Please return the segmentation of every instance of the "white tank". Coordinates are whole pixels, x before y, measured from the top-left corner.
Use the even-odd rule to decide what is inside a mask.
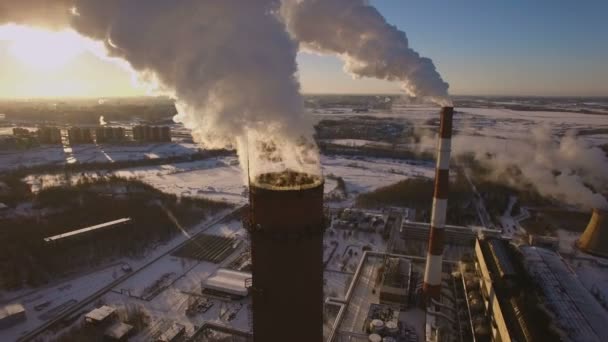
[[[390,321],[385,324],[386,331],[388,334],[395,335],[399,332],[398,325],[397,323],[393,321]]]
[[[368,339],[369,341],[370,342],[382,342],[382,337],[380,335],[376,334],[371,334]]]
[[[382,331],[384,327],[384,323],[382,320],[378,319],[375,319],[371,321],[370,325],[370,329],[372,333],[378,333]]]

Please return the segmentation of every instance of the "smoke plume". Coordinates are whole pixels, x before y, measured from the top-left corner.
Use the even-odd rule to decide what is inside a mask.
[[[589,144],[577,137],[575,131],[570,131],[560,137],[554,137],[551,128],[546,126],[539,126],[532,129],[530,137],[524,140],[508,140],[477,136],[457,135],[451,140],[454,156],[472,154],[479,163],[491,171],[487,176],[488,180],[506,183],[522,190],[536,189],[541,195],[584,209],[599,208],[608,209],[608,201],[600,194],[608,192],[608,159],[602,150]],[[427,151],[432,151],[436,141],[434,136],[430,133],[422,136],[419,146],[424,146]],[[513,174],[509,172],[515,165],[517,172]]]
[[[106,123],[105,119],[103,115],[99,117],[99,125],[103,126],[107,125],[107,121]]]
[[[191,129],[194,138],[208,148],[237,147],[243,163],[253,174],[265,172],[265,168],[291,168],[300,171],[319,173],[318,158],[315,146],[311,144],[312,124],[305,118],[299,83],[296,77],[297,68],[296,59],[298,47],[288,34],[283,23],[278,18],[279,0],[188,0],[176,1],[154,0],[139,1],[119,0],[63,0],[55,1],[33,0],[12,1],[0,0],[0,24],[9,23],[60,28],[68,27],[89,38],[104,43],[107,55],[127,61],[131,67],[146,79],[155,81],[166,92],[175,97],[178,114],[175,119]],[[263,157],[271,152],[273,159]],[[273,146],[272,151],[267,151],[266,146]]]
[[[441,105],[451,105],[448,95],[448,84],[442,80],[431,59],[422,57],[410,47],[406,34],[387,22],[381,14],[365,0],[284,0],[281,13],[290,33],[308,50],[324,54],[336,54],[344,60],[346,71],[357,77],[368,77],[401,82],[403,88],[407,94],[417,97],[427,98]]]

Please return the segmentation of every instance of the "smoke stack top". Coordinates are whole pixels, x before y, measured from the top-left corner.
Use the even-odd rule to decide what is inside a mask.
[[[316,175],[299,172],[288,169],[284,171],[280,172],[265,173],[257,176],[253,182],[256,187],[272,190],[302,190],[316,187],[323,183],[322,177]]]

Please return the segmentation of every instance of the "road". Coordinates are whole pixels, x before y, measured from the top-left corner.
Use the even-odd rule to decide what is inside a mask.
[[[186,244],[193,238],[207,231],[214,225],[229,217],[242,208],[243,207],[237,207],[236,209],[210,222],[202,229],[197,233],[173,248],[155,258],[141,267],[120,277],[103,288],[70,308],[62,313],[46,322],[32,331],[21,337],[18,341],[31,341],[50,327],[68,317],[77,313],[103,296],[113,288],[119,285],[148,267],[167,255],[172,253]]]

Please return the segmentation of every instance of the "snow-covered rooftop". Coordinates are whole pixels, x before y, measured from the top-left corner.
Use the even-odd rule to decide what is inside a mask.
[[[520,249],[525,259],[524,263],[529,273],[541,289],[544,299],[544,303],[555,319],[555,323],[567,336],[566,340],[581,341],[602,341],[608,334],[608,315],[585,288],[572,270],[568,267],[557,253],[547,249],[523,245]]]
[[[51,242],[55,241],[76,235],[103,228],[104,228],[120,224],[128,222],[132,219],[129,218],[122,218],[117,220],[111,221],[96,225],[84,228],[53,236],[44,239],[45,242]]]
[[[104,320],[115,312],[115,308],[108,306],[104,305],[104,306],[95,309],[85,315],[85,319],[93,321],[102,321]]]
[[[0,307],[0,320],[4,319],[7,317],[19,314],[23,312],[25,312],[25,308],[20,304],[10,304],[3,307]]]
[[[247,296],[248,291],[245,285],[246,280],[252,277],[250,273],[236,271],[224,269],[220,269],[212,276],[205,281],[204,287],[209,289],[223,292],[240,296]]]

